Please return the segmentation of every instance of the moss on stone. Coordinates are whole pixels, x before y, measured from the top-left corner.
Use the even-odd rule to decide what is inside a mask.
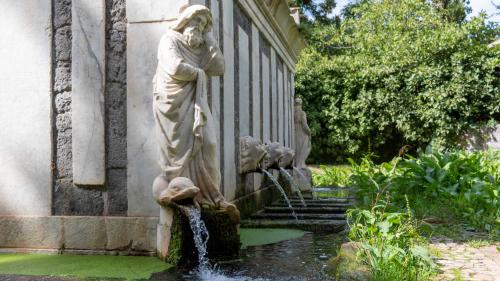
[[[171,235],[169,247],[168,255],[165,260],[166,262],[170,264],[177,265],[179,262],[182,256],[182,229],[179,221],[178,220],[179,216],[180,215],[176,214],[175,217],[171,230]]]
[[[202,218],[209,232],[210,237],[207,244],[209,258],[214,259],[231,259],[239,257],[240,242],[240,238],[238,229],[238,225],[231,221],[230,216],[224,213],[220,213],[213,209],[204,209],[202,211]]]

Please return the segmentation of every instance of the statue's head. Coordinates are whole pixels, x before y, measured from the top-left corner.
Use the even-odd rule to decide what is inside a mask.
[[[182,10],[180,15],[176,23],[172,27],[172,29],[183,34],[189,46],[194,48],[198,47],[203,44],[204,40],[203,38],[203,34],[211,30],[212,24],[212,17],[209,9],[202,5],[191,5]]]
[[[300,107],[302,107],[303,101],[302,103],[302,99],[298,98],[296,98],[295,101],[295,106]]]

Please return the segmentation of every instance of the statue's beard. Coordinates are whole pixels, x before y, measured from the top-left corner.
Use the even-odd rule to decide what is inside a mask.
[[[188,46],[195,48],[199,47],[203,42],[203,38],[199,29],[194,27],[189,27],[185,29],[183,33],[186,39]]]

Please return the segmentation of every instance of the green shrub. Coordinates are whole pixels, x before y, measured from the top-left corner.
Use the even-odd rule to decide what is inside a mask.
[[[357,194],[363,205],[367,206],[375,202],[377,195],[385,192],[389,193],[392,201],[391,207],[395,209],[405,208],[405,195],[408,197],[418,217],[422,217],[430,215],[451,219],[459,219],[480,230],[486,230],[492,232],[498,232],[500,228],[500,152],[496,151],[480,152],[466,152],[462,151],[442,152],[429,150],[421,153],[416,157],[396,158],[390,162],[376,165],[368,159],[363,159],[359,165],[352,161],[353,171],[350,180],[352,184],[357,190]]]
[[[308,47],[302,52],[297,67],[295,91],[304,101],[304,109],[308,114],[313,142],[313,159],[328,161],[338,161],[346,156],[358,157],[370,149],[386,160],[392,158],[403,145],[410,144],[414,147],[424,147],[431,142],[444,147],[454,146],[462,133],[494,120],[500,121],[500,81],[494,70],[500,63],[500,46],[488,49],[488,44],[494,41],[500,30],[498,24],[488,23],[484,14],[464,22],[448,21],[430,0],[366,0],[350,10],[351,15],[344,18],[339,28],[333,25],[319,26],[312,31]]]

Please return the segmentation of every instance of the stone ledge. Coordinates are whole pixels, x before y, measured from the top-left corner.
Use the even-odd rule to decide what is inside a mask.
[[[264,206],[269,205],[274,201],[281,197],[280,196],[274,187],[270,186],[266,186],[254,192],[245,195],[230,202],[235,204],[240,212],[241,218],[246,218],[256,211],[264,208]]]
[[[56,250],[60,252],[86,252],[113,251],[117,253],[142,253],[147,254],[156,250],[156,226],[158,222],[158,217],[105,217],[61,216],[38,217],[30,216],[0,216],[0,248],[14,248],[23,251],[23,249]]]

